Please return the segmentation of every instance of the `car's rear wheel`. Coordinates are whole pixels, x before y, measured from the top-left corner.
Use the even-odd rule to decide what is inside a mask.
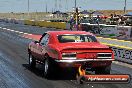
[[[30,54],[29,55],[29,64],[31,68],[35,68],[36,66],[36,62],[34,57]]]
[[[95,74],[110,74],[111,68],[111,64],[110,66],[97,68],[96,67]]]
[[[54,67],[51,60],[48,58],[46,58],[44,62],[44,77],[46,78],[50,78],[53,73],[54,75],[53,71],[54,73]]]

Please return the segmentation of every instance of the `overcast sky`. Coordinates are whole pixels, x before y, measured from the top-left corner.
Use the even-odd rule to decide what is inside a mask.
[[[47,8],[48,8],[47,10],[51,12],[52,11],[56,10],[67,11],[72,11],[74,6],[74,1],[76,0],[30,0],[29,1],[30,1],[30,12],[41,12],[46,11],[46,2],[47,4]],[[80,9],[83,10],[103,10],[101,9],[106,10],[106,9],[113,10],[123,10],[124,6],[124,4],[125,0],[77,0],[77,6],[82,8]],[[28,0],[5,0],[0,0],[0,12],[27,12],[28,10],[28,4]],[[132,0],[127,0],[127,9],[128,9],[132,10]],[[57,5],[55,2],[57,1]]]

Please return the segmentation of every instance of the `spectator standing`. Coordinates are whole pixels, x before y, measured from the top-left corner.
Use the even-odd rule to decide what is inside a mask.
[[[122,21],[120,17],[119,18],[117,24],[118,25],[120,25],[121,21]]]
[[[70,30],[72,30],[74,23],[74,19],[72,17],[70,20]]]

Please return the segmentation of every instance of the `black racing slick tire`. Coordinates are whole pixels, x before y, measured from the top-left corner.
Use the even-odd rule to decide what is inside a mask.
[[[29,55],[29,65],[32,69],[36,67],[36,61],[34,57],[30,54]]]
[[[49,78],[53,75],[54,75],[54,68],[52,60],[51,60],[48,58],[46,58],[44,62],[44,77],[48,79]]]

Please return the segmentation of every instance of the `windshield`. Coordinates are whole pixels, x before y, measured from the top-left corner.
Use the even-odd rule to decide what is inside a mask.
[[[94,36],[90,35],[60,35],[58,37],[58,41],[61,43],[76,42],[97,42],[97,40]]]

